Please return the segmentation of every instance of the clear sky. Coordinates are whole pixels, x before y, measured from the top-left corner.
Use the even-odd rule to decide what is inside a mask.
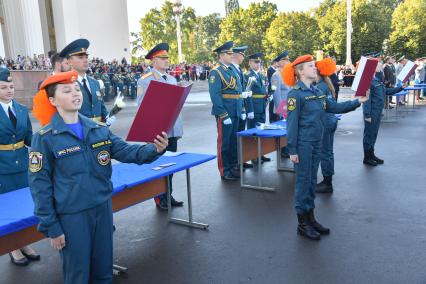
[[[163,0],[127,0],[129,27],[130,32],[136,32],[140,30],[139,20],[152,8],[160,8],[164,2]],[[225,12],[224,0],[182,0],[183,5],[187,7],[189,6],[195,9],[197,15],[203,16],[217,12],[224,16]],[[287,12],[292,11],[305,11],[318,6],[321,1],[319,0],[269,0],[269,2],[275,3],[277,6],[279,11]],[[247,8],[250,2],[261,2],[261,0],[239,0],[240,7]]]

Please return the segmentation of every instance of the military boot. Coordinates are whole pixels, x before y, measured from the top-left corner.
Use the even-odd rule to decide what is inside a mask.
[[[363,163],[371,166],[377,166],[377,164],[378,164],[376,160],[375,161],[372,155],[372,151],[370,150],[365,150],[364,153],[364,158]]]
[[[381,159],[376,156],[375,155],[374,150],[372,150],[371,153],[372,158],[376,161],[377,164],[384,164],[384,160]]]
[[[316,193],[333,193],[332,178],[332,176],[324,176],[324,177],[323,181],[317,184],[315,190]]]
[[[308,215],[309,221],[311,225],[319,234],[323,235],[327,235],[330,233],[330,229],[328,228],[323,227],[321,224],[316,221],[314,214],[314,209],[311,209],[308,213]]]
[[[313,227],[309,221],[309,217],[307,213],[303,214],[297,214],[298,222],[297,233],[300,235],[312,240],[320,240],[321,238],[320,233]]]

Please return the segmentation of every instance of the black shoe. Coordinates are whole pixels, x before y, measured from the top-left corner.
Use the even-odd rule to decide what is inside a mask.
[[[254,159],[253,161],[252,159],[252,164],[254,165],[258,165],[258,159]],[[264,162],[261,158],[261,164],[265,163]]]
[[[281,157],[284,158],[288,158],[291,156],[289,154],[285,152],[281,152]]]
[[[184,203],[185,202],[175,200],[173,196],[171,196],[171,206],[174,207],[182,207]]]
[[[249,168],[253,168],[253,164],[245,163],[243,163],[243,168],[245,169]]]
[[[25,253],[22,249],[21,251],[22,253],[28,260],[33,261],[39,261],[41,257],[40,256],[39,254],[29,254]]]
[[[271,161],[271,159],[264,156],[261,156],[261,161],[263,162],[267,162]]]
[[[374,160],[373,156],[372,158],[371,150],[368,150],[364,152],[364,158],[363,163],[371,166],[377,166],[377,164],[378,164],[376,160]]]
[[[228,175],[225,175],[221,177],[223,179],[221,180],[228,181],[236,181],[239,179],[235,177],[231,174]]]
[[[326,181],[323,181],[316,185],[315,192],[318,193],[333,193],[333,188],[332,184],[328,184],[324,182]]]
[[[384,160],[381,159],[376,156],[375,155],[374,151],[373,151],[371,156],[373,160],[375,160],[377,164],[384,164]]]
[[[320,233],[313,227],[309,221],[309,218],[307,214],[298,214],[297,216],[298,220],[298,224],[297,231],[298,234],[312,240],[320,240],[321,238]]]
[[[322,235],[326,235],[330,234],[330,229],[323,226],[319,223],[316,220],[314,215],[314,211],[312,208],[308,213],[308,215],[309,221],[311,225],[318,233]]]
[[[167,205],[164,204],[160,202],[159,204],[156,204],[157,209],[159,209],[161,211],[168,211],[168,209]]]
[[[12,254],[13,253],[9,253],[10,259],[13,264],[19,266],[27,266],[29,264],[29,260],[25,257],[21,259],[15,259]]]
[[[239,179],[240,177],[240,170],[238,169],[232,169],[231,172],[232,176],[234,176],[234,177]]]

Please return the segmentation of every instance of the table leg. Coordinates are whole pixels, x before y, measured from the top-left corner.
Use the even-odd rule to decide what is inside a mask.
[[[290,172],[294,172],[294,167],[292,167],[282,166],[281,159],[281,137],[277,137],[277,151],[276,149],[277,155],[277,170],[279,171]]]
[[[180,219],[176,218],[171,218],[171,202],[170,197],[169,182],[168,185],[168,196],[169,198],[168,203],[169,222],[177,224],[187,226],[193,228],[205,230],[209,227],[209,226],[210,225],[201,223],[193,222],[192,209],[192,197],[191,190],[190,173],[190,169],[186,169],[187,190],[188,204],[188,214],[189,220]]]

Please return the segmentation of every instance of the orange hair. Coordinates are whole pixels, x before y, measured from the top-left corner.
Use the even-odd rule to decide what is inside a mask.
[[[49,100],[46,92],[45,89],[42,89],[34,96],[33,101],[33,114],[42,126],[44,126],[50,123],[51,119],[53,116],[57,111],[57,109],[53,106]]]
[[[327,77],[331,75],[337,70],[336,63],[330,58],[326,58],[322,60],[316,62],[316,66],[319,72],[322,76],[327,76]]]
[[[291,87],[295,85],[296,83],[296,78],[295,69],[294,67],[302,63],[314,61],[312,55],[302,55],[304,56],[300,56],[297,58],[291,63],[286,65],[282,68],[281,75],[283,80],[286,85]]]

